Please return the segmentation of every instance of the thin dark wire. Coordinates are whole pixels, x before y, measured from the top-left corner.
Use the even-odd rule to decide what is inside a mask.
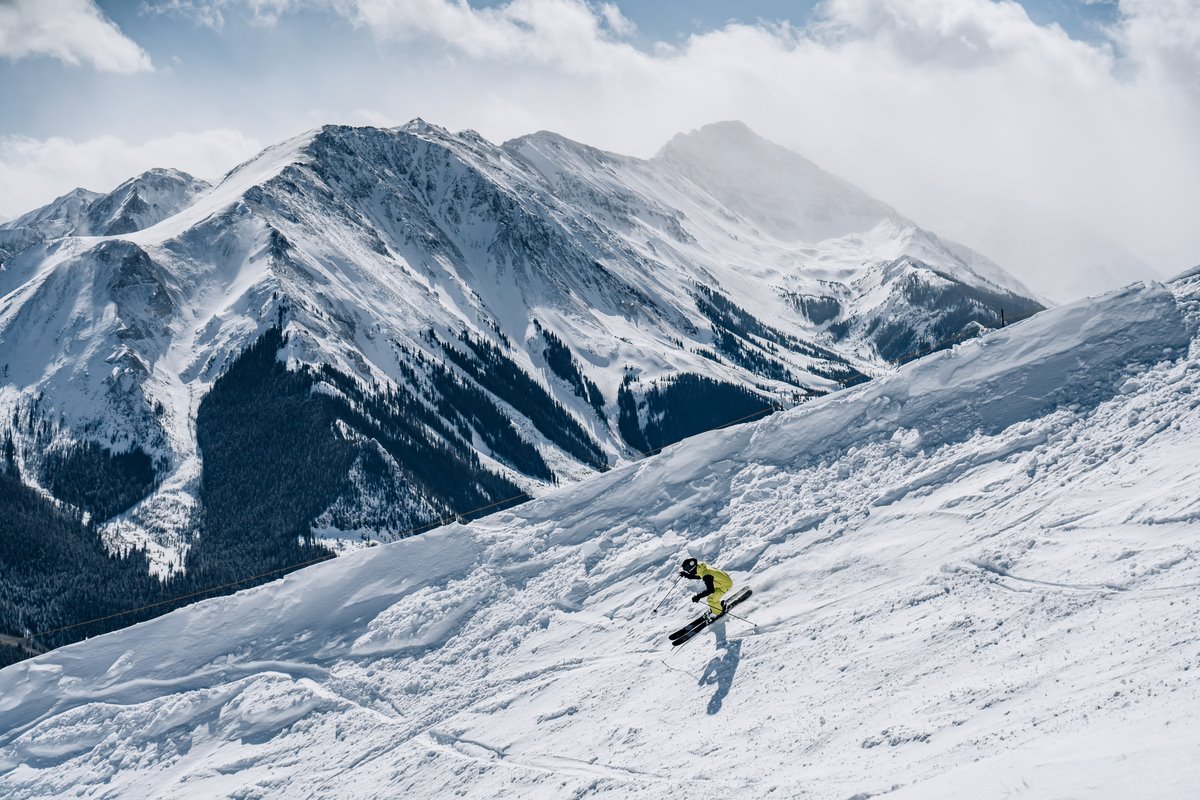
[[[161,600],[128,610],[122,611],[61,627],[32,634],[25,638],[41,637],[83,626],[131,614],[227,588],[252,581],[281,572],[297,569],[332,559],[334,555],[325,555],[318,558],[279,568],[189,593]]]
[[[132,614],[251,582],[268,576],[300,569],[336,557],[330,555],[286,566],[182,595],[157,601],[135,608],[27,635],[25,639],[32,642],[35,637],[42,637]],[[392,541],[431,530],[453,521],[475,516],[482,511],[523,499],[534,499],[527,491],[466,511],[396,532]],[[899,357],[895,363],[902,365],[916,358],[938,350],[949,344],[982,336],[982,331],[968,335],[960,334],[917,351],[911,351]],[[706,432],[724,429],[736,424],[781,408],[775,403],[710,429]],[[652,456],[688,437],[683,438],[645,451],[634,451],[643,458]],[[1032,316],[1034,312],[1006,322],[1010,325]],[[373,544],[379,540],[368,538]]]

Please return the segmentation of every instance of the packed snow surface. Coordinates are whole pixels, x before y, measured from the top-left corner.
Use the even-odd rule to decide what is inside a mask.
[[[1200,434],[1200,346],[1195,337],[1200,275],[1170,286],[1142,285],[1049,312],[904,368],[896,374],[755,423],[704,435],[494,517],[345,556],[251,591],[216,599],[0,671],[0,793],[7,797],[636,797],[963,798],[1193,797],[1200,794],[1200,586],[1197,438]],[[675,566],[688,553],[725,569],[756,594],[731,617],[675,651],[665,635],[697,612]]]

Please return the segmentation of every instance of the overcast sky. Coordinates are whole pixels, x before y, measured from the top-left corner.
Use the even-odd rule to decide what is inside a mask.
[[[660,0],[601,2],[561,0],[0,0],[0,216],[16,216],[78,185],[101,191],[150,166],[175,166],[211,180],[264,146],[326,122],[395,125],[417,116],[453,129],[471,128],[496,141],[544,128],[611,150],[648,157],[674,133],[721,119],[737,119],[861,186],[927,227],[979,248],[1025,279],[1091,247],[1096,252],[1077,269],[1103,270],[1105,257],[1167,276],[1200,260],[1200,0],[739,0]]]

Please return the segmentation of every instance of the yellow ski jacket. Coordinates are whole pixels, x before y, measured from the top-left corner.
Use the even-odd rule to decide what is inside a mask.
[[[733,581],[727,573],[710,567],[704,563],[698,563],[696,570],[696,575],[700,578],[705,580],[706,588],[710,589],[712,593],[719,595],[728,591],[732,586]],[[710,587],[708,579],[711,576],[712,582]]]

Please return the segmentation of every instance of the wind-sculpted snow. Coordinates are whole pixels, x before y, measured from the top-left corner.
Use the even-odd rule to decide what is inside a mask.
[[[404,795],[523,798],[724,796],[821,798],[1186,797],[1200,793],[1200,650],[1197,438],[1200,434],[1200,279],[1181,277],[1169,288],[1147,284],[1053,311],[903,368],[896,374],[754,423],[707,434],[492,517],[341,557],[238,595],[212,600],[0,671],[0,793],[13,798],[73,796],[390,798]],[[685,553],[720,566],[756,592],[738,613],[674,652],[665,635],[695,611],[675,570]]]

